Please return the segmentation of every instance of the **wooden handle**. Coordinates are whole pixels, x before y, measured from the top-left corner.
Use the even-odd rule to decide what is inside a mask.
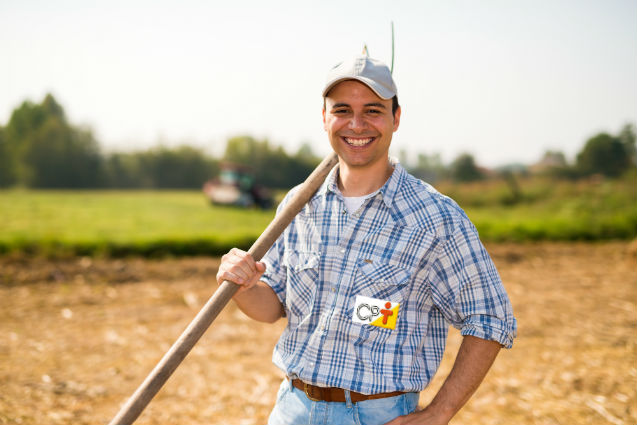
[[[196,343],[236,292],[240,286],[228,281],[224,281],[173,345],[108,425],[129,425],[133,423],[191,350]],[[337,164],[338,159],[335,153],[331,153],[315,169],[285,206],[276,216],[248,251],[256,261],[260,260],[283,232],[289,224],[322,184],[330,170]]]

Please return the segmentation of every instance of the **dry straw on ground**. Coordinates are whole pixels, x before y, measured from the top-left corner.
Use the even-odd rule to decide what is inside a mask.
[[[217,262],[209,259],[189,259],[157,261],[76,259],[64,262],[3,258],[0,262],[0,423],[45,424],[92,424],[107,423],[177,337],[211,293]],[[489,245],[509,292],[519,323],[519,336],[512,351],[503,351],[481,388],[451,424],[633,424],[637,422],[637,370],[636,359],[637,295],[636,256],[624,243],[584,244]],[[266,325],[249,321],[231,305],[221,315],[136,423],[143,424],[230,424],[245,425],[265,423],[282,375],[270,362],[271,349],[284,324]],[[452,331],[442,367],[430,388],[421,393],[421,406],[429,401],[452,363],[460,336]]]

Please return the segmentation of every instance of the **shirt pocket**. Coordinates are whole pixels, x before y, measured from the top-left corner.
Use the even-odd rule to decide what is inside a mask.
[[[409,297],[412,273],[408,267],[390,263],[377,259],[358,259],[356,266],[357,270],[356,275],[357,280],[354,285],[355,290],[351,299],[351,308],[349,312],[350,320],[354,313],[356,294],[385,301],[397,302],[401,304],[398,315],[395,329],[384,328],[367,324],[351,324],[351,337],[354,349],[358,358],[370,368],[377,369],[382,366],[375,362],[379,352],[383,352],[387,344],[400,344],[400,330],[406,326],[403,302]]]
[[[408,290],[408,284],[411,278],[411,273],[409,269],[396,265],[364,259],[360,259],[357,263],[357,271],[355,288],[357,288],[356,295],[360,295],[400,303],[406,297]]]
[[[287,251],[284,257],[284,261],[287,271],[286,300],[286,308],[288,315],[288,322],[291,327],[295,327],[307,317],[310,315],[314,301],[319,275],[319,254],[314,252]]]

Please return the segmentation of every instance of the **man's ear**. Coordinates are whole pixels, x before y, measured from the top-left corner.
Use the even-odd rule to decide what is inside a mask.
[[[326,111],[325,107],[323,107],[322,112],[322,117],[324,129],[325,130],[327,131],[326,118]]]
[[[401,107],[399,106],[396,110],[395,114],[394,115],[394,120],[393,131],[396,132],[399,126],[401,113]]]

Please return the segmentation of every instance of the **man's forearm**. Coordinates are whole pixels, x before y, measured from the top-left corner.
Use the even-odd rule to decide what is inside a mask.
[[[233,299],[242,312],[251,318],[258,321],[272,323],[284,316],[284,310],[278,298],[272,288],[263,282],[259,282],[249,289],[236,294]]]
[[[397,418],[388,424],[395,425],[443,425],[448,423],[451,419],[465,404],[480,385],[494,361],[501,347],[500,343],[485,340],[471,336],[465,336],[461,345],[452,370],[437,394],[429,405],[421,411]]]
[[[489,341],[471,336],[465,336],[461,345],[453,367],[443,386],[427,408],[439,413],[449,421],[466,403],[477,389],[483,380],[494,361],[501,348],[500,344],[494,341]]]

